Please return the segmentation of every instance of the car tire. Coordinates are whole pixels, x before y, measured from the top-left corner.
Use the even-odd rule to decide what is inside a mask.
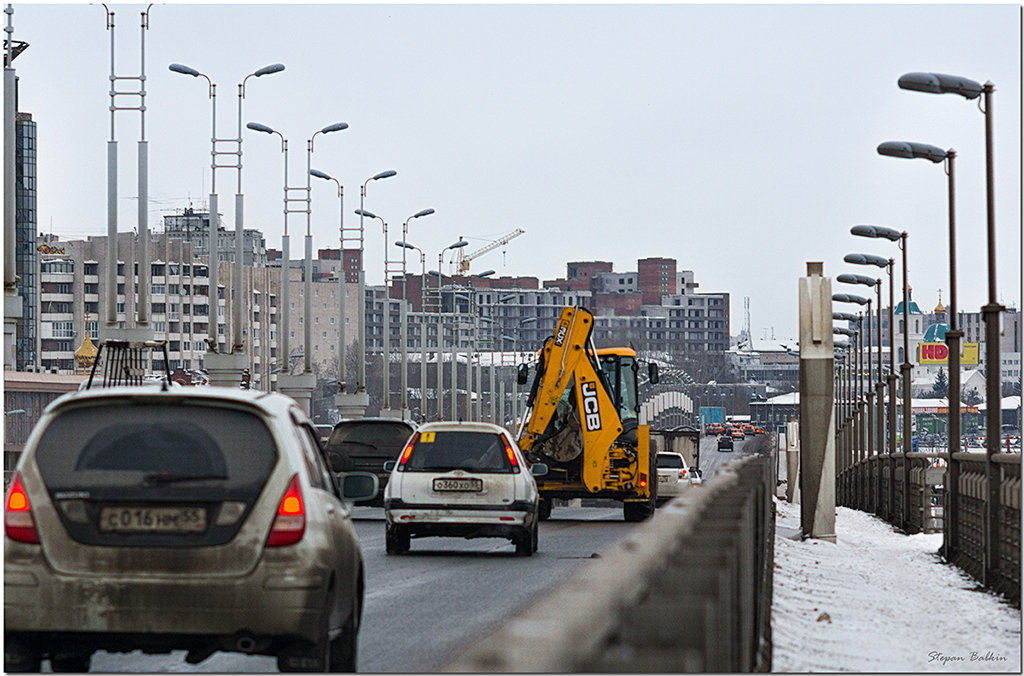
[[[552,510],[552,504],[551,500],[541,498],[538,503],[538,516],[541,521],[549,520]]]
[[[396,555],[403,554],[409,551],[411,538],[408,532],[400,526],[396,525],[386,524],[385,541],[387,555]]]
[[[329,660],[330,667],[329,671],[337,673],[342,672],[350,673],[356,671],[357,661],[357,641],[359,625],[359,609],[354,605],[352,612],[339,636],[330,641]]]
[[[533,526],[532,533],[532,548],[534,553],[538,552],[539,546],[539,525],[537,521],[535,521]]]
[[[4,644],[4,671],[9,673],[28,672],[39,672],[41,667],[41,652],[21,639],[5,635]]]
[[[513,535],[512,541],[515,547],[516,556],[525,557],[531,556],[534,551],[534,542],[533,529],[524,529]]]
[[[66,656],[55,658],[51,657],[50,662],[52,671],[56,673],[83,673],[88,672],[91,664],[91,653],[90,654]]]

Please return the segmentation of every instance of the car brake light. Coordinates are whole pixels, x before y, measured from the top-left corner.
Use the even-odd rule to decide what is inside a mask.
[[[646,488],[648,484],[647,481],[647,475],[645,474],[641,474],[639,484],[640,488]]]
[[[40,540],[34,522],[28,497],[19,474],[15,475],[6,501],[5,512],[5,534],[14,541],[32,544],[39,544]]]
[[[417,431],[412,437],[404,449],[399,459],[398,466],[401,467],[406,463],[410,456],[414,446],[420,434]]]
[[[514,469],[518,469],[519,465],[513,450],[510,445],[506,445],[505,448],[508,458],[513,468]]]
[[[294,544],[302,539],[306,527],[305,508],[297,473],[292,478],[286,491],[280,502],[269,536],[266,547],[284,546]]]

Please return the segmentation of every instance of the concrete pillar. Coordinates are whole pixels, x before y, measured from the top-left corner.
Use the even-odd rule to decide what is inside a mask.
[[[800,500],[799,483],[799,423],[791,415],[786,426],[786,443],[787,481],[786,498],[790,503],[799,504]]]
[[[312,373],[302,373],[293,375],[281,373],[278,377],[277,384],[277,391],[294,399],[306,414],[311,417],[312,395],[316,382],[316,376]]]
[[[832,329],[831,280],[823,276],[823,264],[808,262],[806,277],[799,280],[800,339],[800,455],[801,525],[803,537],[835,542],[835,510],[836,502],[834,388],[833,382],[834,350]]]

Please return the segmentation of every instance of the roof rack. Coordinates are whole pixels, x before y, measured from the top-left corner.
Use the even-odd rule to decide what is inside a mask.
[[[130,385],[142,385],[146,379],[147,350],[161,350],[165,372],[162,377],[163,387],[168,388],[170,381],[170,373],[166,340],[156,341],[103,340],[100,344],[85,389],[92,389],[97,367],[103,361],[102,379],[96,382],[97,387],[112,387]]]

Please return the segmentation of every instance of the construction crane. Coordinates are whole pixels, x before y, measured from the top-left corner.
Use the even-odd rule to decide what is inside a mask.
[[[457,274],[461,275],[468,272],[470,262],[476,258],[494,249],[507,243],[511,240],[526,232],[522,229],[518,228],[486,246],[471,253],[463,255],[460,248],[460,253],[457,262]]]

